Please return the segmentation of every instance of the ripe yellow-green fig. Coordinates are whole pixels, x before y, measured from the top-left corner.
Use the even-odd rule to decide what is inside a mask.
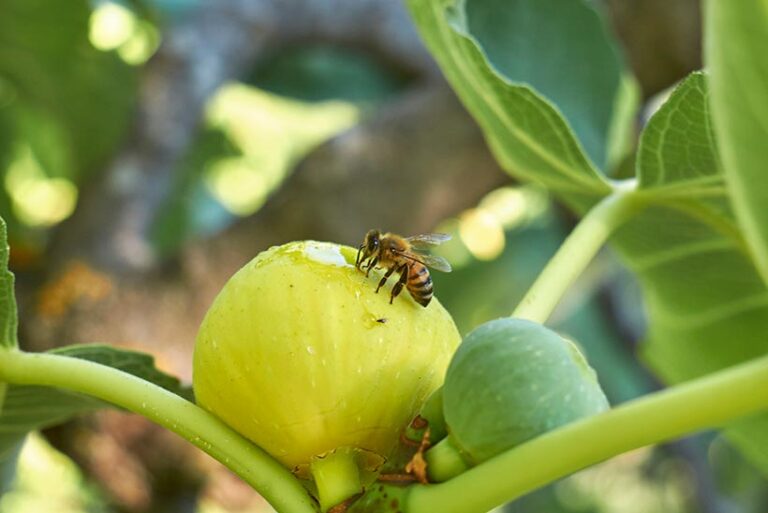
[[[194,389],[197,402],[303,477],[312,476],[324,510],[360,490],[359,472],[374,472],[395,447],[401,433],[428,396],[441,385],[451,357],[461,338],[449,314],[435,299],[424,309],[404,291],[389,305],[389,292],[397,277],[375,294],[381,272],[375,270],[368,278],[354,266],[356,250],[334,244],[309,241],[291,243],[265,251],[238,271],[226,284],[207,313],[197,337],[194,358]]]

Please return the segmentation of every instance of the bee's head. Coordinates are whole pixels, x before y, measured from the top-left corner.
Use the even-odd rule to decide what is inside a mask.
[[[380,246],[381,234],[380,230],[374,229],[368,231],[362,243],[359,247],[356,262],[357,267],[361,262],[361,261],[372,256],[378,252]]]
[[[379,248],[381,236],[380,230],[374,229],[368,231],[365,237],[364,241],[364,245],[369,254],[373,254]]]

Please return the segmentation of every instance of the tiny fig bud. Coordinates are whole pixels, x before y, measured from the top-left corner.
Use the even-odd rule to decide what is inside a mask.
[[[265,251],[237,272],[224,287],[206,315],[197,338],[194,357],[194,391],[199,403],[302,477],[312,477],[324,511],[358,492],[396,446],[399,438],[428,396],[441,385],[450,359],[461,338],[450,316],[436,299],[424,308],[405,295],[389,305],[389,289],[374,293],[382,273],[374,272],[368,277],[354,267],[356,250],[333,244],[308,241],[291,243]],[[349,483],[353,468],[361,471],[359,483],[348,490],[339,480]]]
[[[443,389],[443,410],[450,435],[427,454],[432,479],[440,481],[539,435],[575,420],[607,410],[609,405],[594,373],[574,343],[543,326],[526,320],[507,318],[488,322],[470,333],[458,349],[449,367]],[[456,460],[457,451],[463,461]]]

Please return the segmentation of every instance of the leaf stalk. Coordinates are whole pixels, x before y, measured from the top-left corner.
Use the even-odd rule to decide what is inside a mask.
[[[616,229],[630,219],[648,203],[637,194],[634,181],[629,180],[627,184],[621,183],[615,186],[614,191],[599,202],[584,216],[550,260],[514,311],[512,316],[544,324],[565,293],[580,275]]]

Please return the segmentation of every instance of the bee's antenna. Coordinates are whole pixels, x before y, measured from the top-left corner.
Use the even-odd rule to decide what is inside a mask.
[[[356,262],[355,267],[358,268],[359,268],[360,256],[360,254],[364,246],[364,244],[361,244],[359,247],[356,258]]]

